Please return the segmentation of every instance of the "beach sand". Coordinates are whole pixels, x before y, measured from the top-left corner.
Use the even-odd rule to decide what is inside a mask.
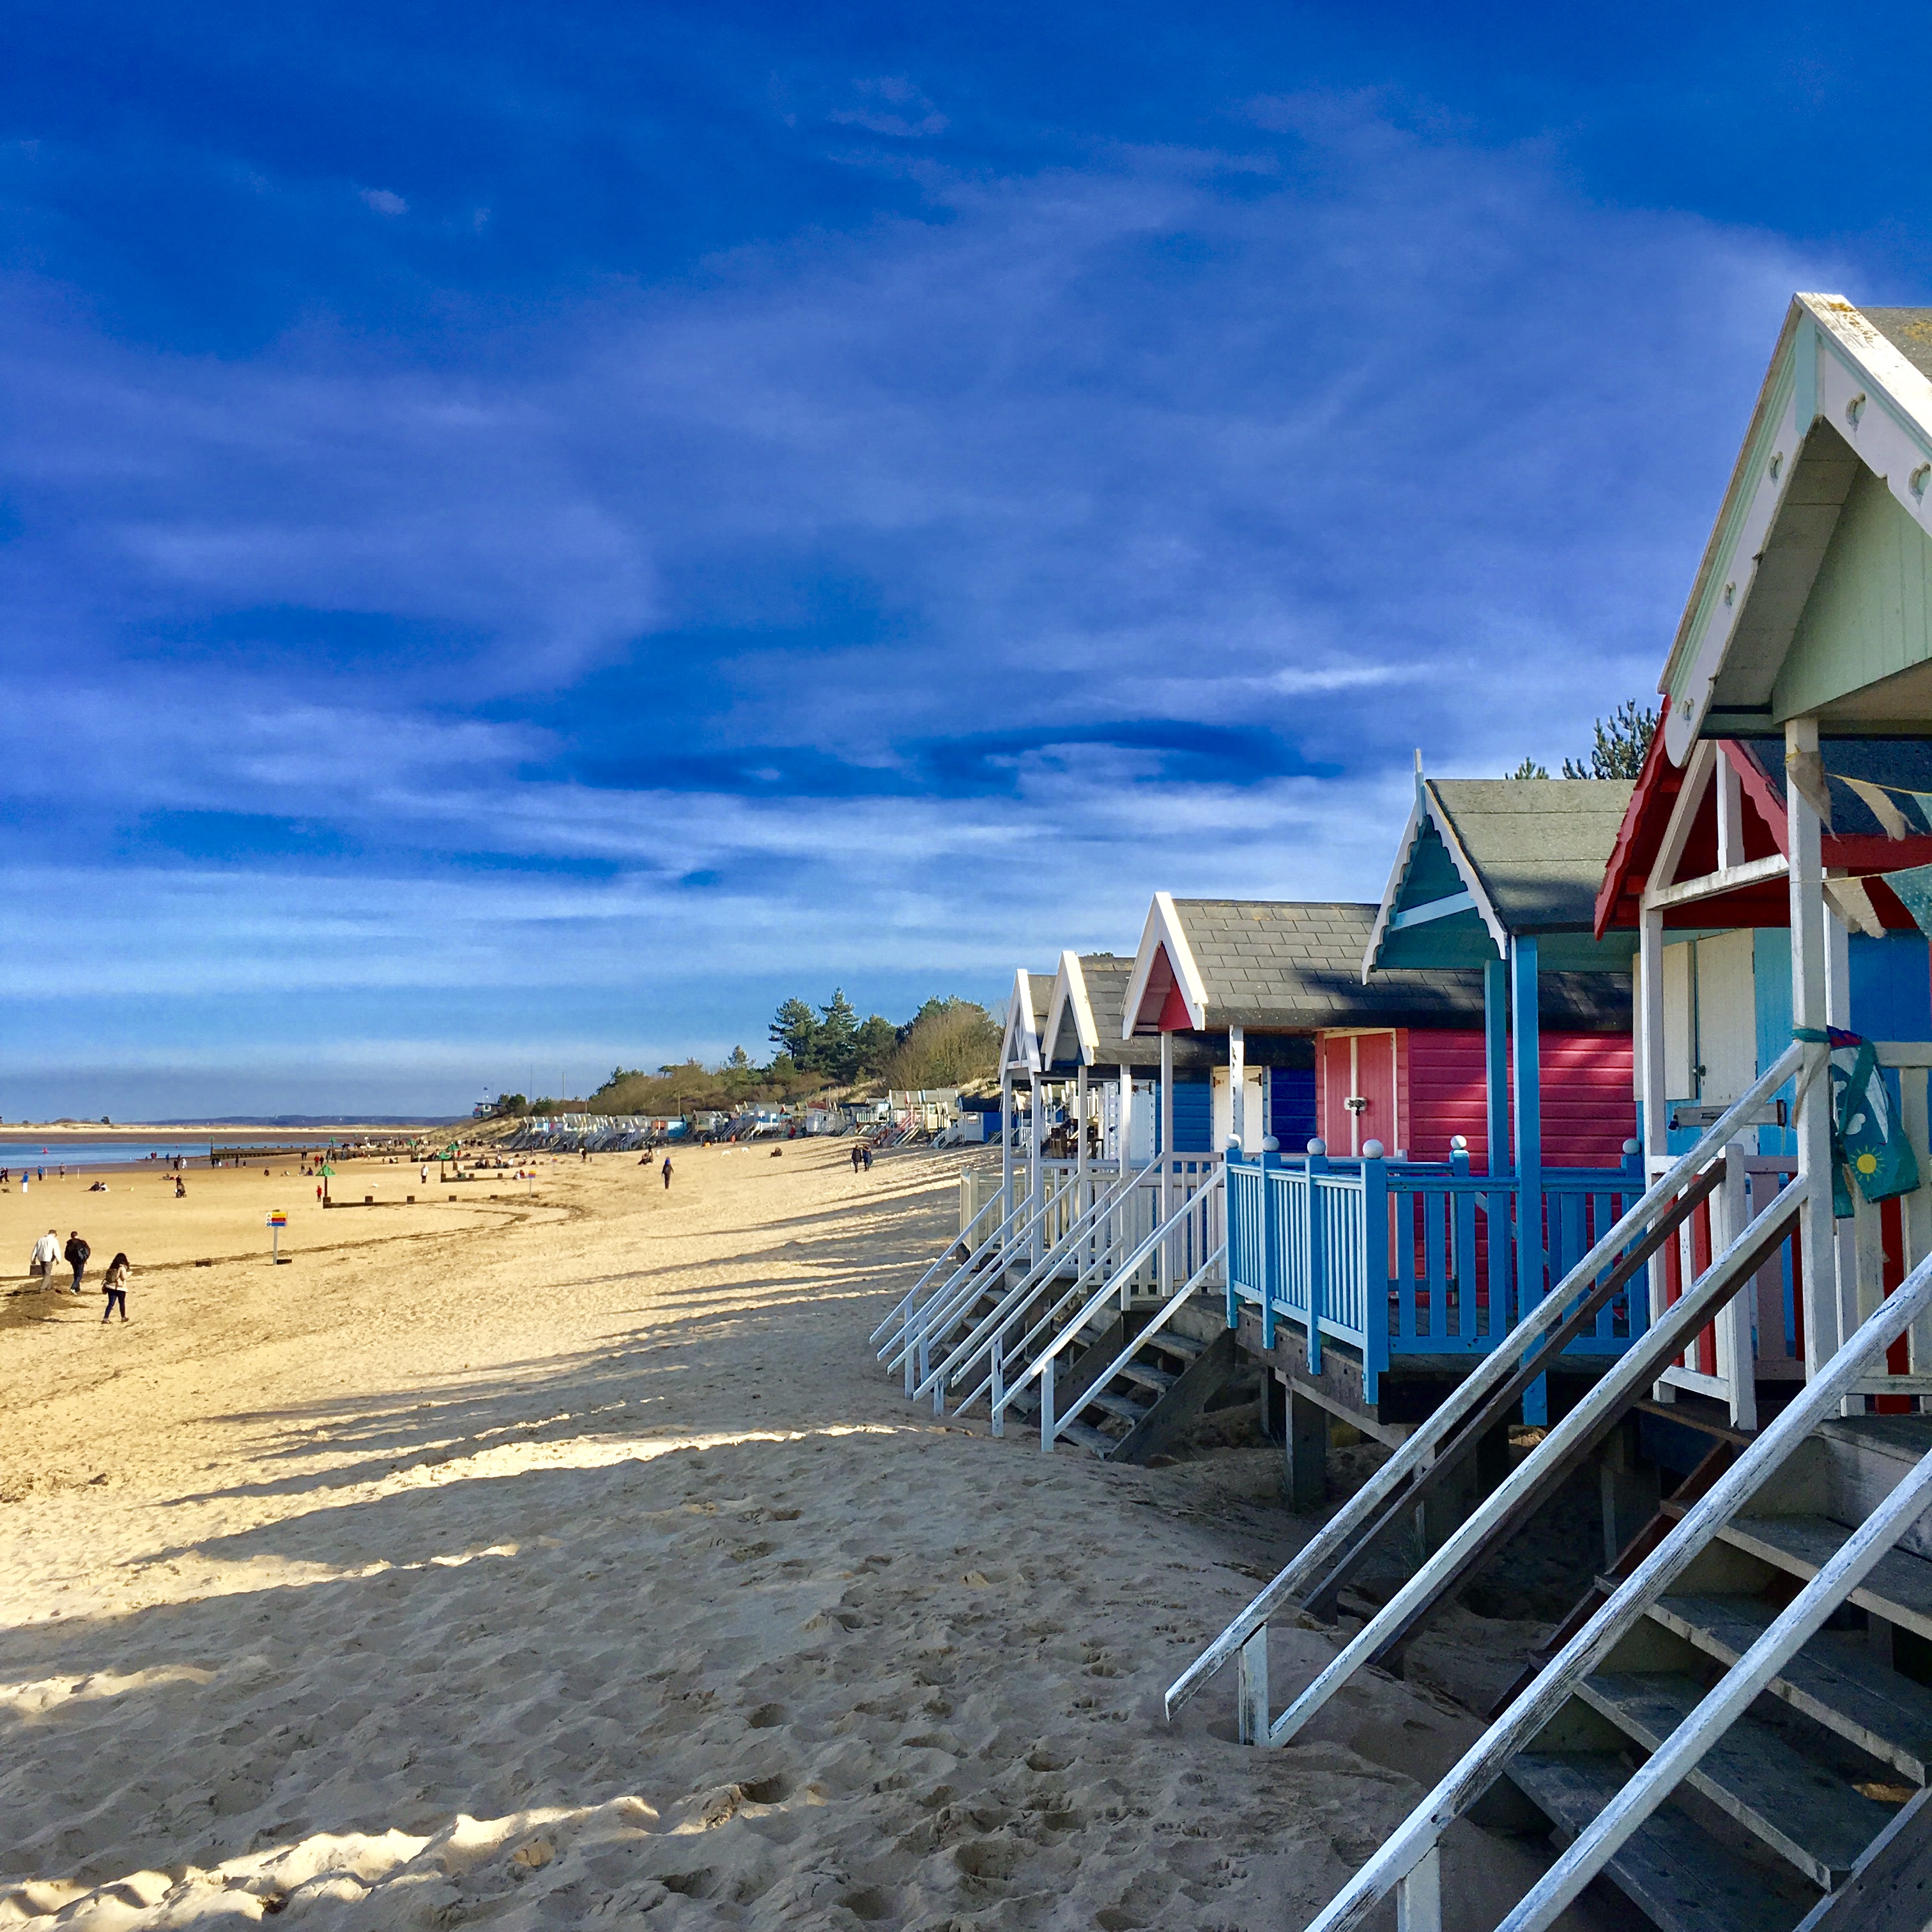
[[[1156,1470],[1114,1468],[914,1409],[873,1361],[866,1336],[946,1234],[956,1202],[952,1157],[901,1155],[854,1178],[841,1144],[681,1151],[670,1193],[631,1156],[543,1166],[533,1202],[506,1180],[427,1191],[400,1166],[346,1172],[336,1192],[380,1204],[320,1214],[300,1181],[200,1171],[181,1203],[157,1175],[0,1196],[0,1255],[16,1270],[47,1225],[134,1258],[129,1325],[101,1326],[99,1294],[4,1297],[0,1537],[0,1925],[212,1927],[269,1915],[321,1928],[649,1923],[653,1927],[1298,1928],[1476,1733],[1468,1716],[1426,1688],[1365,1677],[1291,1749],[1257,1753],[1233,1742],[1231,1684],[1215,1683],[1166,1728],[1160,1690],[1310,1529],[1280,1508],[1273,1451],[1222,1449]],[[1490,1926],[1548,1853],[1461,1825],[1448,1841],[1448,1924]],[[1275,1636],[1277,1697],[1333,1654],[1328,1634],[1286,1628]],[[286,1208],[292,1266],[269,1266],[266,1211]]]

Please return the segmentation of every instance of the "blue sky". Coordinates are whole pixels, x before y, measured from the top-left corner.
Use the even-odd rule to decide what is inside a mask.
[[[1932,208],[1914,90],[1932,33],[1902,8],[1834,37],[1809,9],[1340,8],[844,9],[458,6],[94,8],[16,7],[0,84],[0,636],[8,696],[0,1115],[460,1108],[485,1088],[586,1088],[608,1068],[761,1046],[771,1008],[794,990],[902,1015],[930,991],[996,994],[1013,963],[1135,941],[1150,892],[1374,896],[1400,828],[1414,747],[1437,772],[1481,775],[1581,748],[1594,715],[1652,686],[1786,303],[1799,286],[1893,303],[1932,299]]]

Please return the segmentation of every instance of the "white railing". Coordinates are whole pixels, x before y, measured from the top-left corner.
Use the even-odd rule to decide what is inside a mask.
[[[1240,1659],[1238,1712],[1244,1742],[1283,1744],[1389,1635],[1391,1627],[1438,1586],[1442,1576],[1467,1555],[1471,1540],[1487,1534],[1531,1483],[1540,1480],[1550,1457],[1568,1455],[1577,1435],[1594,1425],[1606,1404],[1624,1402],[1703,1326],[1714,1303],[1723,1305],[1711,1276],[1668,1310],[1659,1310],[1644,1342],[1616,1360],[1584,1400],[1278,1720],[1270,1719],[1267,1674],[1267,1628],[1270,1616],[1314,1583],[1402,1490],[1431,1466],[1440,1450],[1510,1382],[1620,1255],[1670,1214],[1678,1195],[1724,1157],[1763,1102],[1801,1069],[1811,1050],[1794,1044],[1580,1258],[1556,1288],[1528,1312],[1366,1484],[1166,1691],[1168,1718],[1229,1660]]]
[[[1058,1356],[1076,1339],[1090,1318],[1115,1298],[1115,1282],[1122,1274],[1131,1276],[1163,1243],[1183,1236],[1190,1218],[1206,1224],[1194,1230],[1197,1244],[1209,1250],[1199,1268],[1183,1289],[1164,1304],[1151,1328],[1162,1326],[1177,1307],[1210,1279],[1225,1255],[1225,1240],[1214,1239],[1216,1210],[1222,1192],[1213,1179],[1182,1200],[1169,1216],[1130,1246],[1121,1246],[1106,1278],[1082,1303],[1082,1294],[1094,1270],[1084,1270],[1042,1311],[1035,1314],[1030,1327],[1010,1349],[1003,1343],[987,1377],[956,1406],[962,1413],[985,1394],[989,1400],[992,1433],[1003,1435],[1004,1412],[1036,1377],[1042,1378],[1042,1448],[1050,1450],[1070,1416],[1053,1426],[1052,1376]],[[1006,1373],[1010,1360],[1022,1365],[1017,1377],[1008,1383]],[[1126,1351],[1130,1358],[1147,1336],[1144,1330]]]
[[[1900,1102],[1899,1126],[1918,1159],[1922,1185],[1894,1203],[1871,1204],[1853,1185],[1852,1218],[1835,1222],[1836,1295],[1810,1294],[1814,1306],[1834,1312],[1834,1332],[1850,1335],[1880,1304],[1906,1272],[1932,1252],[1932,1119],[1928,1119],[1928,1075],[1932,1075],[1932,1043],[1874,1042],[1877,1063],[1895,1077]],[[1788,1250],[1762,1270],[1754,1300],[1740,1298],[1658,1377],[1656,1397],[1667,1402],[1681,1390],[1726,1402],[1736,1426],[1748,1431],[1757,1427],[1756,1382],[1804,1378],[1794,1251]],[[1796,1168],[1796,1156],[1746,1154],[1708,1210],[1682,1227],[1673,1252],[1651,1263],[1651,1306],[1659,1309],[1699,1270],[1697,1256],[1718,1250],[1760,1213]],[[1880,1365],[1856,1393],[1880,1396],[1932,1396],[1932,1316],[1899,1339],[1889,1364]],[[1653,1156],[1651,1173],[1662,1173],[1669,1162]],[[1887,1240],[1887,1222],[1895,1222],[1896,1239]]]
[[[1932,1256],[1927,1256],[1685,1516],[1316,1919],[1308,1932],[1348,1932],[1393,1891],[1399,1894],[1398,1916],[1413,1932],[1440,1932],[1440,1839],[1540,1733],[1628,1633],[1816,1428],[1868,1381],[1900,1336],[1932,1315]],[[1928,1452],[1652,1755],[1505,1918],[1498,1932],[1544,1932],[1661,1804],[1932,1503],[1932,1454]]]
[[[944,1413],[944,1392],[988,1358],[997,1338],[1002,1338],[1045,1283],[1050,1282],[1064,1266],[1075,1262],[1081,1248],[1106,1226],[1115,1210],[1133,1194],[1144,1176],[1132,1174],[1120,1178],[1086,1211],[1066,1222],[1065,1232],[1009,1287],[937,1364],[927,1366],[908,1392],[915,1398],[929,1393],[934,1396],[935,1414]],[[1035,1222],[1050,1209],[1051,1201],[1042,1188],[1041,1201],[1034,1210]]]

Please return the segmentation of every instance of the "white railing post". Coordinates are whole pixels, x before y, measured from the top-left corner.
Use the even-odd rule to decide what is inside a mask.
[[[1268,1626],[1264,1623],[1244,1643],[1238,1655],[1237,1708],[1239,1742],[1258,1745],[1266,1741],[1270,1719],[1268,1652]]]
[[[1716,1323],[1717,1370],[1725,1382],[1732,1426],[1754,1432],[1757,1425],[1751,1314],[1756,1295],[1746,1292],[1732,1298],[1720,1312]],[[1721,1253],[1744,1232],[1749,1219],[1746,1201],[1746,1172],[1741,1149],[1735,1158],[1727,1149],[1724,1180],[1710,1199],[1713,1253]]]
[[[991,1412],[991,1433],[996,1437],[1004,1436],[1004,1336],[995,1334],[991,1354],[992,1401]]]
[[[1054,1410],[1055,1388],[1055,1359],[1050,1353],[1042,1366],[1040,1374],[1041,1447],[1043,1452],[1052,1451],[1058,1432]]]
[[[1433,1845],[1398,1884],[1396,1892],[1396,1932],[1442,1932],[1441,1846]]]

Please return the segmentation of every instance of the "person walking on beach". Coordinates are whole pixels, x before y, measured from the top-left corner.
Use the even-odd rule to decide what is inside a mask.
[[[863,1170],[868,1174],[873,1165],[873,1150],[870,1143],[863,1143],[861,1148]]]
[[[860,1170],[862,1158],[862,1145],[856,1142],[850,1151],[850,1160],[852,1170],[856,1177]]]
[[[673,1168],[670,1156],[668,1152],[662,1162],[662,1171],[664,1189],[668,1192],[671,1186]]]
[[[32,1252],[32,1264],[33,1270],[39,1273],[43,1292],[53,1290],[55,1270],[61,1256],[61,1246],[56,1231],[50,1228],[37,1242]]]
[[[125,1286],[131,1268],[125,1252],[117,1252],[108,1268],[104,1279],[103,1292],[106,1298],[102,1323],[106,1324],[118,1304],[122,1322],[128,1321]]]
[[[73,1269],[71,1292],[77,1296],[81,1292],[81,1285],[86,1264],[91,1254],[89,1245],[80,1237],[77,1231],[72,1231],[63,1250],[64,1258]]]

